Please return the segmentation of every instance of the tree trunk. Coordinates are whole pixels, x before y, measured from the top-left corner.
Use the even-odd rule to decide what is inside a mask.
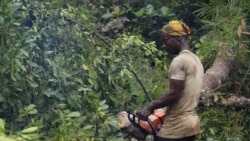
[[[203,93],[207,93],[215,90],[220,87],[223,82],[225,82],[226,79],[233,68],[232,64],[233,62],[233,57],[231,57],[232,51],[229,47],[224,46],[223,48],[222,46],[222,50],[225,51],[226,55],[230,57],[225,57],[221,54],[218,54],[212,66],[205,72],[203,84]]]
[[[199,106],[217,106],[228,107],[245,108],[250,108],[250,99],[246,98],[242,96],[233,94],[225,93],[211,93],[209,94],[203,95],[200,97]]]
[[[232,51],[230,47],[224,46],[225,47],[222,47],[223,52],[229,57],[225,57],[221,54],[218,54],[212,66],[205,72],[204,77],[202,92],[200,99],[199,106],[227,106],[243,108],[250,108],[250,99],[239,95],[234,94],[220,93],[219,92],[213,93],[216,90],[225,82],[229,74],[233,68],[233,55]]]

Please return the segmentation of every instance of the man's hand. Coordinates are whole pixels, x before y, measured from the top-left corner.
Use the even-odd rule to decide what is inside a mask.
[[[137,115],[139,116],[139,119],[143,120],[147,120],[148,116],[152,113],[152,109],[151,111],[148,107],[143,108],[139,113],[138,111]]]

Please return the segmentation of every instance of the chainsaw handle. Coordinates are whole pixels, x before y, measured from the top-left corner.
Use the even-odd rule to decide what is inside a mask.
[[[140,118],[135,114],[130,112],[128,112],[128,117],[129,121],[135,125],[139,128],[146,132],[148,132],[146,130],[139,125],[139,121],[142,119],[138,119]],[[155,138],[156,138],[156,130],[154,126],[153,125],[152,121],[147,117],[147,119],[146,120],[142,120],[148,122],[148,125],[149,123],[151,130],[152,128],[152,133]],[[138,123],[136,123],[136,122],[136,117],[138,121]],[[131,117],[132,115],[132,119]]]

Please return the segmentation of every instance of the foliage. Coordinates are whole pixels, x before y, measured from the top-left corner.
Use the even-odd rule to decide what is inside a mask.
[[[209,62],[209,67],[213,61],[209,61],[211,60],[216,56],[215,54],[219,51],[222,46],[229,46],[234,49],[236,45],[237,47],[237,35],[235,31],[237,31],[237,28],[240,22],[244,17],[243,9],[238,8],[238,2],[233,0],[228,2],[230,3],[225,3],[221,1],[211,1],[210,3],[206,4],[207,3],[202,3],[197,6],[202,7],[194,12],[199,16],[202,17],[204,24],[204,28],[209,30],[207,34],[203,37],[201,39],[201,44],[197,44],[196,48],[199,48],[197,52],[199,55],[203,57],[202,60],[207,60],[205,61]]]
[[[0,117],[5,120],[6,128],[4,126],[4,122],[0,119],[0,139],[11,140],[15,141],[28,139],[35,140],[67,141],[82,140],[121,140],[122,136],[116,126],[116,114],[123,110],[137,110],[148,102],[142,89],[137,81],[141,81],[153,99],[157,98],[166,90],[168,65],[170,60],[166,54],[159,49],[160,41],[158,31],[163,24],[170,19],[179,18],[186,13],[173,7],[190,7],[186,19],[194,7],[186,0],[177,2],[173,1],[149,0],[143,3],[137,0],[127,2],[108,0],[95,0],[91,1],[85,0],[45,0],[41,1],[37,0],[2,0],[0,4],[0,83]],[[206,33],[195,50],[202,57],[205,64],[210,64],[218,51],[216,46],[223,42],[236,47],[235,31],[237,27],[238,20],[246,16],[248,6],[242,1],[242,9],[237,9],[237,3],[231,1],[227,5],[230,9],[222,9],[230,13],[230,20],[219,11],[217,15],[204,20],[208,26],[200,33]],[[246,47],[237,58],[240,70],[235,76],[237,81],[241,83],[240,89],[248,93],[249,75],[245,75],[244,80],[239,78],[249,69],[245,63],[248,59],[249,51]],[[212,121],[206,119],[210,113],[216,113],[221,112],[213,109],[207,113],[201,113],[203,119],[205,119],[202,126],[207,132],[206,128]],[[246,133],[244,124],[234,125],[235,133],[240,134],[239,139],[243,138]],[[235,114],[239,119],[233,122],[238,123],[240,119],[243,123],[250,121],[243,121],[244,111],[241,117],[235,112],[229,111],[228,116]],[[205,139],[212,135],[209,129],[207,134],[202,134],[200,138]],[[216,137],[222,129],[217,127],[213,129]],[[231,127],[231,121],[219,124]],[[234,131],[227,129],[223,138]],[[244,44],[248,45],[247,38],[241,38]],[[221,27],[220,23],[228,23]],[[135,73],[139,79],[135,79]],[[217,119],[222,118],[216,115]],[[198,42],[194,40],[194,45]],[[210,51],[206,52],[208,47]]]
[[[201,122],[202,135],[201,133],[198,137],[198,140],[217,141],[225,140],[228,141],[241,141],[247,139],[249,139],[249,124],[250,119],[248,117],[249,111],[243,109],[241,110],[225,108],[211,108],[203,107],[205,108],[200,108],[199,107],[198,112],[200,116]],[[245,126],[244,124],[248,124],[248,125]],[[209,118],[206,117],[211,117]]]
[[[91,54],[96,52],[91,38],[83,38],[87,40],[80,41],[82,38],[90,35],[90,33],[82,30],[79,24],[74,24],[74,15],[70,12],[81,12],[68,5],[65,9],[60,9],[60,5],[56,6],[58,5],[49,5],[49,3],[33,2],[24,1],[22,2],[16,2],[12,4],[13,6],[17,6],[15,13],[8,12],[5,19],[11,18],[13,16],[19,17],[20,21],[18,20],[14,22],[5,20],[4,24],[1,28],[6,35],[1,37],[6,43],[2,42],[1,46],[3,49],[1,60],[5,63],[1,67],[2,73],[1,77],[3,80],[1,86],[1,108],[1,114],[12,123],[9,130],[16,130],[25,125],[35,121],[35,124],[41,124],[38,122],[43,122],[42,128],[48,130],[52,127],[60,127],[67,136],[75,126],[67,126],[71,121],[67,124],[62,120],[56,124],[51,124],[58,119],[52,115],[61,111],[54,108],[58,103],[66,103],[70,110],[62,114],[68,114],[76,110],[84,113],[88,113],[85,117],[89,118],[93,115],[99,115],[102,111],[95,113],[88,112],[89,108],[82,110],[91,102],[90,111],[94,111],[99,108],[94,105],[93,100],[97,104],[102,103],[98,97],[98,91],[91,92],[93,88],[97,88],[92,84],[95,77],[95,71],[89,74],[84,64],[91,64],[99,58],[94,59],[95,54]],[[90,125],[99,124],[114,120],[111,116],[107,116],[107,120],[97,118],[90,123]],[[24,105],[31,104],[32,107],[24,108],[23,110]],[[31,15],[26,15],[25,11],[32,11]],[[80,62],[84,62],[82,67],[78,67]],[[79,124],[84,127],[88,130],[87,125]],[[5,32],[9,29],[15,33]],[[85,20],[82,12],[81,20]],[[37,107],[38,112],[33,110],[34,107]],[[84,137],[89,137],[89,134],[84,134]],[[34,17],[31,19],[25,19],[30,16]],[[8,29],[3,27],[8,25]],[[73,28],[75,32],[70,32]],[[83,44],[87,48],[82,48]],[[58,3],[53,4],[61,4],[60,0]],[[106,127],[110,126],[111,122],[107,122],[110,123]],[[66,132],[62,129],[67,128]],[[10,46],[12,42],[14,46]],[[57,27],[54,25],[61,25]],[[94,67],[90,69],[96,69]],[[63,136],[59,139],[63,139]],[[82,76],[83,80],[80,79]],[[11,3],[6,4],[11,5]],[[89,53],[84,51],[89,51]],[[63,119],[63,117],[58,118]]]
[[[26,128],[19,132],[18,133],[17,131],[15,135],[6,136],[5,129],[5,123],[3,119],[0,119],[0,141],[30,141],[30,140],[34,141],[38,140],[39,136],[37,133],[38,127],[35,126]]]
[[[226,57],[230,57],[231,54],[228,55],[223,48],[223,46],[228,46],[233,50],[234,54],[233,54],[235,61],[235,69],[238,68],[238,69],[233,71],[230,83],[232,83],[228,85],[233,89],[230,90],[237,94],[241,91],[242,94],[246,94],[249,93],[249,83],[242,84],[247,81],[244,80],[249,80],[249,62],[245,60],[249,59],[249,45],[248,38],[246,38],[244,34],[244,30],[248,30],[250,29],[245,27],[241,27],[244,29],[239,29],[241,25],[250,13],[249,9],[249,5],[247,1],[227,0],[229,1],[218,0],[220,1],[210,1],[210,3],[200,3],[196,5],[201,8],[196,10],[197,16],[201,17],[204,24],[203,28],[209,31],[200,39],[200,43],[196,44],[197,53],[203,61],[205,68],[209,68],[213,62],[218,52]],[[245,21],[247,22],[242,24],[248,24],[249,21]]]
[[[1,114],[9,122],[9,127],[8,132],[16,131],[29,124],[40,126],[44,135],[41,139],[52,140],[71,140],[85,138],[93,139],[98,138],[104,139],[109,138],[110,134],[116,130],[116,121],[113,113],[111,114],[109,108],[118,107],[112,112],[115,113],[129,106],[132,97],[129,97],[130,89],[128,83],[130,72],[133,68],[131,65],[137,58],[151,58],[156,64],[161,64],[161,60],[153,59],[158,55],[153,43],[144,43],[140,36],[129,36],[125,35],[118,38],[113,47],[109,46],[98,33],[97,29],[95,29],[95,18],[91,19],[86,16],[91,12],[82,7],[78,7],[77,3],[66,3],[62,1],[23,1],[5,2],[3,6],[14,7],[14,11],[5,11],[2,22],[1,27],[3,35],[0,39],[5,42],[1,42],[1,63],[1,77],[3,81],[1,81]],[[125,49],[120,51],[120,45]],[[139,51],[135,49],[143,46]],[[77,131],[79,136],[74,136]],[[63,105],[63,108],[58,108]],[[124,55],[129,52],[130,54]]]

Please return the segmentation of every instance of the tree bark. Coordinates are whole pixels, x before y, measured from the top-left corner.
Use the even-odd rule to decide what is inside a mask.
[[[200,98],[199,105],[200,107],[205,106],[216,106],[227,107],[244,108],[250,108],[250,99],[242,96],[228,93],[208,93],[210,94],[202,95]]]
[[[233,62],[232,51],[230,48],[226,46],[222,47],[222,51],[223,49],[228,57],[223,56],[222,54],[218,54],[214,62],[210,68],[205,72],[202,90],[202,93],[208,93],[215,90],[221,86],[226,79],[233,68]]]
[[[236,94],[226,93],[220,93],[218,92],[214,93],[214,91],[221,87],[221,86],[226,80],[230,72],[232,71],[233,67],[233,58],[234,60],[232,51],[230,47],[224,46],[222,49],[227,57],[223,56],[222,54],[218,54],[214,62],[211,67],[205,72],[204,77],[202,92],[200,99],[199,106],[225,106],[243,108],[250,108],[250,99]]]

